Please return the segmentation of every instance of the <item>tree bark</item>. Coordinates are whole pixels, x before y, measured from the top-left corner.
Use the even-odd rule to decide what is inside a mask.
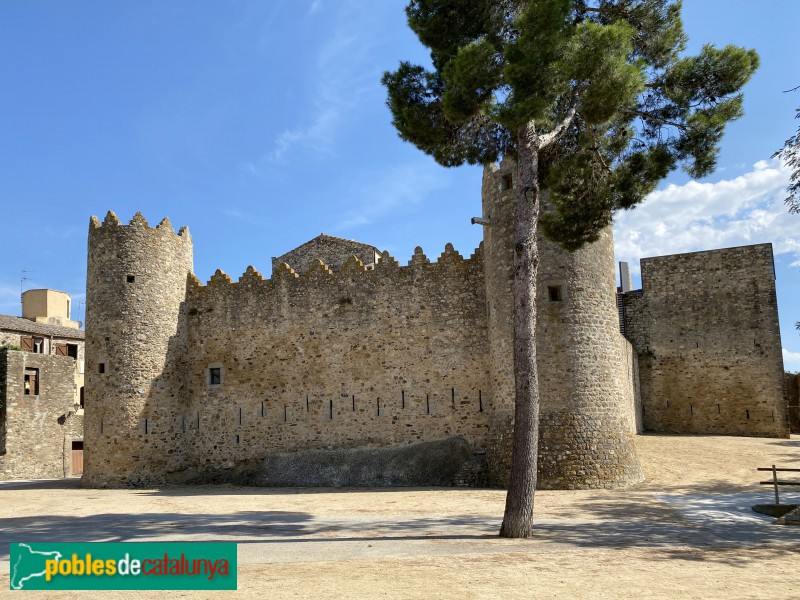
[[[540,140],[532,123],[521,129],[518,135],[518,151],[516,171],[514,231],[514,278],[513,287],[514,309],[514,355],[515,409],[510,479],[500,536],[512,538],[530,537],[533,532],[533,511],[537,472],[539,413],[539,398],[535,340],[536,318],[536,282],[539,259],[536,234],[539,209],[539,194],[538,167]]]

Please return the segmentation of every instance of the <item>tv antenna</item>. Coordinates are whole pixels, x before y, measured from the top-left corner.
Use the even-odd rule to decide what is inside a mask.
[[[22,305],[22,295],[24,290],[24,286],[25,282],[31,280],[28,275],[34,272],[33,271],[22,269],[20,279],[20,302]]]

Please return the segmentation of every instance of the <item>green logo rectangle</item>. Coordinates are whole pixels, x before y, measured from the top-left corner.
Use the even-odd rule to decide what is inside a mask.
[[[237,590],[237,548],[235,543],[174,542],[164,543],[131,542],[125,543],[10,543],[10,590]]]

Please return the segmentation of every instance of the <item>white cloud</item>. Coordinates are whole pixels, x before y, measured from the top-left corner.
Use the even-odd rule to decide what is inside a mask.
[[[431,193],[449,185],[449,175],[429,160],[401,165],[377,172],[373,171],[363,171],[358,174],[350,191],[347,204],[350,208],[344,215],[343,219],[334,226],[334,231],[341,232],[369,224],[381,219],[395,210],[425,201]]]
[[[272,150],[259,162],[274,163],[285,163],[288,154],[297,148],[318,155],[332,155],[335,147],[337,130],[344,119],[356,111],[359,104],[366,96],[379,90],[379,76],[369,67],[372,53],[379,40],[375,34],[368,34],[376,28],[371,23],[374,19],[370,8],[358,2],[349,1],[338,4],[336,17],[332,17],[331,35],[319,46],[313,68],[309,70],[309,77],[315,81],[314,99],[304,122],[288,128],[275,137]],[[311,5],[310,14],[320,9],[322,3],[318,0]],[[248,163],[245,168],[251,172],[259,169],[258,164]]]
[[[711,183],[689,182],[683,185],[671,185],[653,193],[635,210],[620,213],[616,216],[614,229],[617,260],[630,262],[632,272],[639,273],[639,258],[767,242],[772,242],[775,254],[792,254],[795,259],[793,266],[800,266],[800,221],[797,216],[788,213],[784,204],[785,189],[789,182],[790,170],[776,160],[757,162],[750,171],[732,179],[725,179]]]
[[[784,363],[784,367],[786,370],[795,372],[800,371],[800,352],[791,351],[784,348],[782,350]]]
[[[323,4],[322,0],[314,0],[309,7],[307,15],[311,16],[315,14],[321,9]]]

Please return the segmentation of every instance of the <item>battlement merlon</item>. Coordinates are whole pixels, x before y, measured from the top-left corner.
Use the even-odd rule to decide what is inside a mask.
[[[379,257],[373,268],[369,269],[354,254],[343,261],[340,269],[334,270],[321,259],[315,258],[304,272],[299,273],[287,263],[279,263],[273,270],[272,276],[267,278],[251,265],[236,281],[218,268],[205,285],[193,275],[190,281],[192,288],[236,286],[243,284],[266,284],[297,280],[302,281],[319,280],[335,281],[357,277],[374,277],[384,272],[399,271],[404,277],[412,270],[423,268],[433,272],[455,268],[483,268],[482,244],[476,248],[469,258],[465,258],[449,243],[436,261],[430,261],[421,248],[417,247],[407,266],[400,266],[398,261],[386,251],[379,253]]]
[[[168,217],[163,218],[156,227],[150,227],[147,221],[139,210],[136,213],[127,225],[123,225],[117,216],[113,211],[109,210],[102,222],[95,216],[91,216],[90,221],[90,234],[95,232],[145,231],[163,235],[169,235],[191,243],[191,237],[188,226],[181,226],[176,233]]]

